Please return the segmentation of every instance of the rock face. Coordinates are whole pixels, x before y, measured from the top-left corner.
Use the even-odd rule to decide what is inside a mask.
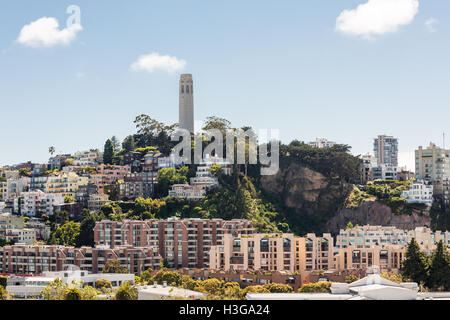
[[[362,225],[368,224],[372,225],[393,226],[403,229],[412,229],[425,225],[429,226],[431,223],[431,217],[426,213],[416,210],[415,209],[411,215],[396,215],[392,212],[391,208],[381,203],[374,201],[369,201],[362,204],[359,208],[354,210],[350,209],[342,209],[326,224],[327,228],[330,232],[337,233],[341,228],[345,228],[346,224],[351,221],[353,225],[357,224]]]
[[[325,232],[338,233],[340,228],[344,228],[349,221],[355,224],[362,225],[366,224],[392,226],[407,229],[412,229],[418,226],[430,225],[431,220],[428,215],[423,215],[415,210],[412,215],[395,215],[388,206],[378,202],[367,202],[357,209],[342,209],[345,200],[354,187],[337,180],[333,180],[318,172],[304,166],[299,162],[281,163],[280,169],[276,175],[261,177],[261,187],[284,206],[283,211],[291,228],[295,233],[314,232],[318,233]]]
[[[326,221],[333,216],[352,189],[352,187],[338,181],[333,181],[322,174],[318,172],[303,166],[298,163],[293,162],[281,166],[277,174],[272,176],[261,176],[261,187],[267,192],[273,196],[287,208],[291,211],[289,221],[293,230],[297,230],[294,224],[306,217],[313,224],[309,231],[322,229]],[[309,228],[306,225],[305,230]]]

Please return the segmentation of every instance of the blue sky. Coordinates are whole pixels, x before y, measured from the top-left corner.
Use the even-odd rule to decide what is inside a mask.
[[[102,148],[105,140],[113,135],[121,139],[135,132],[133,121],[137,115],[144,113],[166,123],[178,122],[178,78],[180,73],[193,73],[195,85],[195,120],[202,120],[211,115],[226,117],[236,126],[250,125],[256,128],[279,128],[283,143],[295,139],[307,141],[320,137],[351,145],[355,154],[372,152],[372,139],[380,133],[399,137],[401,163],[412,167],[414,148],[432,141],[441,145],[443,130],[450,134],[449,33],[450,2],[445,0],[419,0],[419,8],[412,13],[406,10],[388,17],[394,25],[373,26],[367,16],[356,24],[349,21],[345,32],[336,28],[337,20],[344,10],[354,10],[369,0],[273,1],[160,1],[136,0],[131,2],[19,0],[1,3],[0,9],[0,165],[26,161],[45,162],[49,158],[48,147],[54,145],[58,152],[70,153],[91,148]],[[60,29],[66,28],[68,5],[77,5],[81,10],[81,27],[69,44],[31,47],[18,40],[23,27],[44,17],[52,17],[58,20]],[[171,73],[161,69],[154,72],[134,71],[130,66],[140,57],[154,52],[175,57],[186,62],[184,69]],[[395,0],[406,3],[418,0]]]

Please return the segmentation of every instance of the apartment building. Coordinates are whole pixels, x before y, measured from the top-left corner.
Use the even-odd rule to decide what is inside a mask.
[[[101,273],[105,265],[108,260],[117,260],[132,273],[139,275],[144,271],[150,268],[157,270],[160,266],[161,258],[158,252],[157,248],[145,247],[146,248],[125,246],[113,248],[99,247],[95,248],[87,247],[76,248],[72,247],[40,245],[13,245],[0,248],[0,273],[9,274],[39,274],[50,271],[54,272],[66,270],[74,265],[81,269],[94,273]]]
[[[62,197],[68,196],[74,199],[78,190],[80,186],[88,185],[88,177],[79,177],[76,173],[72,172],[66,173],[68,172],[63,172],[56,175],[48,177],[47,186],[47,192],[52,194],[56,194]]]
[[[25,228],[22,228],[18,229],[6,229],[4,235],[0,237],[4,237],[5,240],[10,241],[13,243],[28,244],[32,244],[36,242],[36,231],[32,229]]]
[[[427,206],[427,207],[431,207],[433,202],[433,185],[427,182],[423,181],[414,181],[410,183],[409,190],[404,190],[402,193],[401,198],[406,199],[408,204],[423,204]]]
[[[222,270],[226,271],[233,270],[252,270],[275,271],[284,271],[295,272],[295,238],[293,234],[254,234],[249,236],[245,235],[234,236],[228,233],[224,238],[223,244],[211,247],[210,254],[210,268],[214,270]]]
[[[297,237],[295,240],[295,269],[301,273],[302,275],[312,270],[328,270],[333,268],[334,240],[330,233],[324,233],[321,238],[313,233],[309,233],[304,237]]]
[[[372,168],[372,179],[370,180],[398,180],[398,168],[393,166],[389,166],[384,164],[382,164]]]
[[[95,151],[86,151],[82,152],[78,152],[73,155],[74,163],[73,161],[74,166],[85,167],[94,167],[102,163],[103,161],[103,153]]]
[[[98,188],[98,193],[101,194],[105,193],[104,186],[112,184],[118,180],[123,180],[127,174],[131,173],[131,169],[129,166],[107,165],[102,164],[96,168],[97,174],[92,174],[89,178],[89,182],[97,186]]]
[[[324,138],[316,138],[316,140],[312,142],[309,142],[308,145],[315,148],[330,148],[337,144],[335,143],[337,142],[330,141]]]
[[[107,194],[91,194],[90,196],[89,194],[88,205],[88,209],[91,211],[99,211],[101,206],[110,202],[109,197]]]
[[[54,169],[61,170],[62,168],[65,160],[71,158],[71,154],[64,154],[62,155],[58,155],[50,158],[48,162],[48,163],[50,170],[56,170]]]
[[[365,184],[369,181],[372,180],[372,168],[378,167],[377,166],[377,161],[376,157],[375,157],[369,153],[368,153],[361,156],[360,157],[362,160],[361,168],[362,174],[361,176],[362,178],[361,184]]]
[[[170,197],[174,197],[187,199],[198,200],[202,198],[206,195],[206,191],[203,189],[199,187],[194,186],[187,184],[174,184],[170,190],[169,189],[168,196]]]
[[[42,215],[42,214],[53,215],[55,206],[59,205],[64,204],[64,197],[60,195],[56,194],[49,194],[45,193],[40,190],[36,190],[38,191],[23,192],[20,197],[14,199],[14,212],[20,212],[21,215],[32,217]]]
[[[0,194],[1,195],[1,199],[0,200],[6,201],[7,200],[11,200],[19,196],[23,192],[27,191],[29,188],[29,178],[25,177],[20,177],[18,178],[10,178],[5,182],[0,182],[0,186],[2,190]]]
[[[229,234],[234,235],[244,234],[249,235],[253,233],[253,225],[247,220],[235,219],[230,221],[226,221],[221,219],[183,219],[171,218],[167,220],[150,220],[142,221],[126,220],[119,222],[105,220],[97,223],[94,229],[94,239],[96,245],[102,245],[114,248],[117,246],[127,245],[145,247],[158,247],[161,255],[168,267],[175,268],[182,268],[186,267],[191,268],[197,267],[198,268],[209,267],[209,252],[212,246],[219,244],[223,244],[225,235]]]
[[[152,197],[154,193],[156,183],[157,183],[157,171],[149,171],[151,172],[146,172],[132,173],[128,174],[123,178],[124,182],[120,184],[119,189],[119,194],[121,199],[128,200],[133,200],[139,197],[148,198]]]
[[[159,169],[164,168],[174,168],[185,165],[184,164],[184,158],[183,158],[172,153],[170,156],[166,157],[162,157],[158,158],[158,164],[157,168]]]
[[[374,139],[374,153],[377,160],[377,166],[384,165],[390,167],[398,167],[398,139],[391,136],[380,135]]]
[[[421,146],[415,151],[416,171],[416,179],[430,181],[434,187],[434,195],[444,196],[448,200],[450,188],[450,150],[441,148],[430,142],[430,145],[425,149]]]
[[[379,246],[382,247],[390,245],[397,245],[406,247],[410,241],[414,238],[422,249],[427,253],[431,253],[436,247],[437,241],[438,243],[441,239],[445,245],[450,245],[450,231],[443,232],[439,231],[433,232],[429,227],[418,227],[413,230],[405,230],[390,226],[375,226],[367,225],[365,226],[358,226],[351,229],[341,229],[336,238],[336,243],[335,247],[338,249],[344,249],[350,247],[357,249],[368,249],[375,246]]]
[[[3,213],[5,214],[0,214],[0,232],[1,234],[2,230],[11,229],[19,229],[24,227],[24,223],[23,218],[22,216],[14,215],[10,213]]]
[[[358,248],[355,246],[349,246],[345,248],[339,248],[334,257],[334,269],[339,271],[353,269],[366,269],[372,266],[378,266],[381,270],[390,271],[398,271],[401,267],[401,263],[404,259],[406,250],[405,246],[397,245],[388,245],[384,246],[376,245],[369,248]]]

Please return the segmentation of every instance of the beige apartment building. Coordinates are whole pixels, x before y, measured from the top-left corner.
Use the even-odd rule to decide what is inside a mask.
[[[432,143],[425,149],[421,146],[415,151],[416,169],[415,168],[416,175],[416,179],[430,181],[434,187],[434,195],[444,195],[448,201],[450,186],[450,151],[439,147]]]
[[[224,244],[212,247],[210,254],[210,263],[211,269],[227,270],[252,270],[302,272],[317,269],[327,270],[333,267],[333,239],[330,234],[324,234],[323,237],[318,237],[314,234],[308,234],[304,237],[296,237],[292,234],[255,234],[251,236],[243,236],[233,237],[229,235],[224,238]]]
[[[125,220],[121,222],[111,221],[105,220],[97,223],[94,229],[94,236],[95,244],[106,246],[113,248],[118,246],[129,245],[139,247],[146,247],[148,246],[157,247],[166,264],[170,268],[197,268],[210,267],[209,252],[212,246],[224,244],[224,235],[230,234],[236,236],[240,234],[249,235],[253,233],[253,227],[251,222],[247,220],[235,219],[228,221],[220,219],[200,219],[196,218],[186,219],[170,218],[166,220],[148,220],[144,221],[130,220]]]
[[[369,248],[357,248],[353,246],[338,249],[334,257],[334,269],[340,271],[354,269],[366,269],[371,266],[379,266],[381,270],[392,271],[397,271],[401,267],[401,263],[405,256],[406,248],[400,245],[394,245],[380,246],[376,245]]]

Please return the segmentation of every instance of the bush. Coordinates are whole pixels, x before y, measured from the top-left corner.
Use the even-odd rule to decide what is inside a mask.
[[[291,286],[284,284],[275,283],[272,283],[264,285],[264,289],[265,288],[271,293],[289,293],[293,292],[293,288]]]
[[[320,282],[307,284],[306,284],[301,287],[298,292],[303,293],[330,293],[331,282],[323,281]]]
[[[9,295],[6,289],[1,285],[0,286],[0,301],[3,300],[7,300],[9,299]]]
[[[1,276],[0,277],[0,286],[3,286],[5,289],[7,285],[7,277]]]
[[[108,289],[112,288],[112,285],[110,281],[106,279],[97,279],[95,283],[95,288],[96,288],[104,292],[107,288]]]
[[[81,292],[79,289],[75,288],[70,288],[65,292],[64,299],[65,300],[81,300]]]
[[[120,287],[116,293],[115,298],[117,300],[137,300],[138,298],[138,291],[136,287],[127,282]]]

